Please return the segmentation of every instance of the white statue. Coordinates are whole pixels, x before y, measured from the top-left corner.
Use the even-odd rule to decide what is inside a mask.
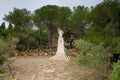
[[[58,41],[58,45],[56,54],[60,55],[61,54],[65,54],[64,45],[63,33],[65,33],[60,29],[58,27],[58,35],[59,33]]]
[[[58,27],[58,30],[59,38],[63,38],[63,36],[64,32],[60,29]]]
[[[63,36],[64,32],[60,29],[58,27],[58,33],[59,35],[58,39],[58,43],[56,55],[50,58],[50,60],[65,60],[69,61],[70,58],[66,57],[64,44],[64,40]]]

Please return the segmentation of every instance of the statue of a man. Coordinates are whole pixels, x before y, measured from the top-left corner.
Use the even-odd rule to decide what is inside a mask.
[[[63,36],[63,32],[64,33],[61,29],[58,28],[59,39],[60,38],[64,37]]]

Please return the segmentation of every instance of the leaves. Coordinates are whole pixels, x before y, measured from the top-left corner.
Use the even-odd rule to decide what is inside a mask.
[[[83,66],[90,67],[99,67],[105,64],[106,64],[107,60],[108,62],[109,54],[105,53],[104,50],[103,45],[101,44],[96,45],[96,44],[88,42],[82,39],[78,39],[80,40],[77,40],[75,45],[78,50],[80,55],[78,59],[79,64]]]
[[[109,80],[119,80],[120,78],[120,61],[116,62],[118,63],[114,63],[113,67],[113,71],[112,72],[109,76]]]

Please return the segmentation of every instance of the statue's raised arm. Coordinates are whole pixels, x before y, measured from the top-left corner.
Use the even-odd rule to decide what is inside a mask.
[[[62,37],[64,32],[59,28],[58,27],[58,31],[59,37],[63,38]]]

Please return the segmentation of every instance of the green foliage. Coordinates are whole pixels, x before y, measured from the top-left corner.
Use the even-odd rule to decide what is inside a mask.
[[[8,43],[3,40],[4,39],[0,39],[0,48],[1,46],[0,50],[1,62],[1,64],[3,60],[4,62],[4,58],[5,59],[10,55],[8,54],[7,54],[9,49],[11,48],[8,47]]]
[[[109,76],[109,80],[119,80],[120,78],[120,61],[118,61],[118,62],[113,64],[113,70],[111,74]]]
[[[75,45],[79,52],[79,53],[86,54],[89,52],[90,52],[90,50],[93,44],[86,41],[82,39],[78,39],[80,40],[76,40]]]
[[[69,26],[69,23],[72,12],[70,8],[68,7],[59,7],[58,12],[59,12],[58,15],[58,23],[60,23],[56,25],[61,28],[65,31],[68,30]]]
[[[70,42],[70,45],[73,41],[73,39],[84,38],[88,41],[92,42],[93,43],[98,44],[102,42],[107,47],[112,46],[113,49],[115,53],[120,53],[119,46],[120,48],[119,42],[120,40],[118,39],[120,32],[120,9],[119,0],[104,0],[104,1],[97,5],[98,6],[93,7],[90,9],[86,7],[82,6],[78,6],[73,8],[73,12],[69,7],[62,7],[55,5],[47,5],[35,10],[32,16],[31,13],[31,12],[26,9],[21,9],[15,8],[6,15],[5,14],[4,20],[9,22],[10,23],[8,29],[5,29],[5,23],[2,23],[1,27],[0,28],[0,37],[5,38],[6,38],[9,36],[17,36],[19,39],[20,40],[18,45],[25,44],[26,47],[28,47],[27,45],[29,44],[33,46],[34,45],[38,46],[37,45],[37,42],[43,43],[45,42],[46,44],[48,40],[49,44],[49,48],[53,47],[52,46],[52,36],[56,35],[57,34],[53,34],[57,32],[56,28],[59,27],[60,27],[64,30],[66,37],[66,41]],[[32,21],[33,20],[35,25],[37,26],[38,30],[34,31],[31,27],[33,26]],[[86,25],[90,25],[89,24],[91,25],[86,28]],[[44,36],[44,30],[46,30],[45,34]],[[47,34],[49,35],[46,36],[46,33]],[[43,28],[46,27],[46,29]],[[71,35],[72,37],[72,38],[71,40]],[[14,24],[14,28],[13,26]]]
[[[4,74],[6,71],[4,69],[0,69],[0,74]]]
[[[5,29],[5,22],[3,22],[0,27],[1,29]]]
[[[31,16],[30,11],[29,11],[26,9],[22,9],[14,8],[13,12],[9,12],[9,14],[4,16],[6,17],[4,18],[2,18],[10,23],[14,24],[15,26],[15,28],[19,29],[25,26],[27,26],[31,24]]]
[[[48,33],[48,40],[49,44],[48,47],[49,45],[49,50],[53,49],[52,48],[52,37],[54,32],[56,32],[56,28],[55,24],[57,23],[58,19],[58,6],[54,5],[46,5],[48,6],[43,6],[42,8],[35,10],[34,20],[35,24],[39,27],[40,30],[42,25],[43,26],[47,27]]]
[[[76,6],[78,7],[74,7],[74,10],[71,17],[70,23],[71,29],[78,39],[79,38],[80,38],[84,36],[85,34],[85,27],[87,23],[87,16],[89,12],[88,8],[83,6]]]
[[[53,26],[57,20],[58,16],[58,6],[54,5],[45,5],[47,6],[43,6],[42,8],[35,10],[35,12],[33,18],[35,25],[39,26],[37,27],[40,28],[44,26],[47,27],[51,27],[52,30],[53,28]]]
[[[120,18],[119,12],[120,14],[120,8],[118,0],[105,0],[105,1],[99,4],[94,8],[92,9],[91,14],[92,14],[91,17],[91,21],[93,22],[92,27],[95,27],[96,29],[96,33],[99,33],[102,37],[104,34],[105,38],[107,36],[114,36],[112,35],[116,36],[118,35],[120,31],[119,27],[120,23],[119,24]]]
[[[19,44],[17,47],[18,52],[19,51],[23,51],[27,50],[27,48],[25,44]]]
[[[12,38],[9,40],[10,39],[6,40],[5,40],[1,38],[0,39],[0,64],[3,64],[4,59],[5,60],[11,56],[13,56],[15,52],[15,48],[16,44],[18,41],[18,39],[16,38]]]
[[[91,16],[89,18],[91,22],[93,22],[91,26],[91,27],[88,28],[86,32],[85,38],[86,40],[97,44],[102,42],[105,48],[108,49],[106,48],[111,48],[111,50],[109,50],[109,54],[110,53],[120,54],[120,47],[119,42],[120,44],[120,37],[119,39],[120,35],[119,36],[120,32],[120,14],[119,16],[120,10],[120,6],[118,0],[106,0],[104,1],[93,8],[91,10],[90,14]]]
[[[77,41],[76,42],[76,46],[78,50],[80,53],[80,57],[78,59],[79,64],[85,66],[93,67],[97,67],[105,64],[107,61],[109,57],[109,55],[108,54],[104,52],[103,46],[101,44],[97,45],[86,41],[81,39]]]
[[[47,43],[48,41],[47,32],[44,31],[44,30],[41,32],[38,31],[40,30],[29,29],[28,28],[27,33],[28,34],[20,33],[18,37],[20,38],[18,39],[20,39],[18,44],[17,45],[17,50],[20,51],[24,51],[30,49],[34,49],[39,47],[39,45],[43,45]]]
[[[48,38],[44,36],[41,37],[42,44],[46,44],[48,42]]]
[[[3,63],[5,59],[1,54],[0,56],[0,64],[4,64]]]
[[[15,30],[12,24],[9,24],[7,30],[6,28],[7,32],[7,37],[12,36],[10,37],[15,37],[16,35]]]
[[[103,41],[102,40],[101,38],[103,36],[101,36],[96,32],[96,28],[92,26],[91,27],[87,29],[86,34],[84,38],[86,40],[93,43],[97,44]]]
[[[115,55],[116,54],[120,54],[120,43],[119,45],[120,41],[120,37],[114,37],[110,40],[112,40],[111,43],[114,47],[115,45],[114,50]]]
[[[0,37],[2,38],[6,38],[7,34],[5,27],[5,22],[3,22],[0,27]]]
[[[38,29],[39,30],[35,30],[35,32],[34,32],[30,35],[34,37],[34,40],[35,38],[38,42],[39,40],[41,44],[46,44],[48,41],[47,32],[46,28],[44,29],[43,27],[42,30]],[[34,41],[34,43],[35,43],[35,42]]]
[[[77,58],[77,63],[78,61],[79,65],[84,66],[86,67],[91,66],[91,62],[88,56],[86,56],[82,54],[81,54],[79,58]]]
[[[98,44],[100,45],[94,45],[91,49],[90,51],[91,55],[90,54],[91,61],[94,66],[98,66],[97,67],[101,65],[105,65],[108,60],[110,55],[109,54],[104,52],[104,49],[102,44]],[[92,61],[93,61],[94,62],[92,62]]]

